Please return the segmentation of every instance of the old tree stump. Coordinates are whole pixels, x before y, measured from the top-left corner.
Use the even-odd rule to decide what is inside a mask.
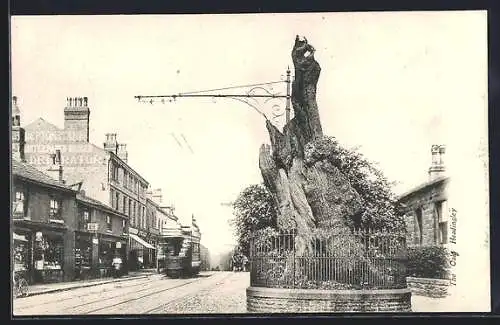
[[[335,241],[334,247],[349,247],[352,255],[362,254],[362,249],[351,234],[347,221],[361,212],[362,206],[362,199],[359,194],[350,184],[346,176],[328,160],[314,155],[312,148],[320,144],[323,138],[323,133],[316,98],[316,89],[321,69],[314,57],[315,49],[305,40],[301,40],[297,35],[292,51],[292,56],[295,72],[291,94],[294,116],[284,127],[282,133],[269,121],[265,121],[272,145],[262,145],[260,149],[259,165],[265,186],[273,193],[278,209],[278,228],[283,229],[296,229],[299,241],[296,246],[299,254],[311,248],[310,243],[315,237],[314,233],[322,229],[327,230]]]
[[[404,272],[394,271],[391,265],[399,264],[392,255],[382,257],[371,250],[370,241],[364,241],[352,231],[354,226],[359,226],[369,218],[376,216],[390,224],[398,225],[388,191],[381,190],[386,184],[383,177],[376,173],[377,180],[372,183],[350,167],[353,160],[346,159],[345,151],[339,150],[336,141],[324,136],[316,100],[316,89],[321,69],[314,57],[315,50],[306,40],[297,36],[292,51],[292,56],[295,72],[291,95],[294,116],[281,131],[266,119],[266,125],[270,138],[271,145],[262,145],[260,149],[259,165],[265,186],[273,196],[277,209],[277,227],[286,234],[288,230],[294,229],[293,253],[287,248],[279,251],[281,237],[272,235],[269,246],[261,251],[259,245],[268,245],[265,233],[256,233],[257,249],[259,256],[254,262],[251,285],[247,290],[247,310],[251,312],[386,311],[411,311],[411,291],[406,288],[405,281],[399,281]],[[380,229],[380,223],[372,223],[376,219],[369,219],[368,224],[376,224]],[[384,235],[375,247],[386,241]],[[397,244],[385,252],[394,251]]]

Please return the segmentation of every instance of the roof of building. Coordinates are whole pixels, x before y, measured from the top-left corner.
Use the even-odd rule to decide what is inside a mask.
[[[43,185],[50,187],[54,187],[63,190],[76,192],[74,190],[67,186],[59,182],[48,175],[44,173],[27,163],[20,161],[15,158],[12,158],[12,173],[15,177],[19,177],[24,179],[30,181]]]
[[[39,118],[25,126],[24,125],[25,130],[44,129],[42,130],[51,131],[62,131],[62,129],[61,129],[55,125],[47,121],[40,117]]]
[[[128,218],[128,216],[120,212],[113,209],[107,205],[106,205],[100,201],[97,200],[89,197],[81,193],[77,193],[76,197],[77,201],[78,201],[92,205],[103,210],[105,210],[113,214],[118,215],[125,218]]]
[[[434,186],[444,181],[450,180],[449,179],[449,177],[445,176],[434,179],[434,180],[426,182],[425,182],[402,194],[398,196],[398,200],[401,200],[415,193],[420,192],[427,188]]]

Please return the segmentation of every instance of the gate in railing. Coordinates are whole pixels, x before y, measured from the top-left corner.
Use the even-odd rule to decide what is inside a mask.
[[[296,245],[297,235],[295,231],[283,232],[266,236],[256,233],[250,238],[250,266],[251,286],[258,287],[292,288],[329,289],[393,289],[406,287],[407,263],[406,236],[402,233],[396,233],[384,231],[366,231],[358,230],[353,232],[358,251],[355,255],[352,249],[332,248],[326,240],[317,240],[312,242],[312,249],[301,254],[297,254]]]

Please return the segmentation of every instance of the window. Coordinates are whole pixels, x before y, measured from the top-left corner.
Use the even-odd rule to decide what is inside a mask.
[[[111,169],[112,169],[111,173],[111,177],[113,181],[118,181],[118,174],[119,168],[113,161],[112,165]]]
[[[129,199],[128,204],[128,216],[130,217],[132,213],[132,200]]]
[[[124,171],[124,185],[127,189],[128,187],[128,179],[129,181],[128,172],[126,171]]]
[[[110,198],[111,207],[114,208],[115,208],[115,191],[111,189],[110,192],[111,200]]]
[[[111,217],[108,215],[106,215],[106,230],[108,231],[112,231],[112,224]]]
[[[422,212],[422,208],[418,208],[415,212],[416,219],[415,222],[415,232],[414,243],[418,245],[422,245],[423,241],[423,235]]]
[[[125,233],[126,231],[126,221],[124,218],[122,221],[122,232]]]
[[[146,229],[146,218],[145,207],[142,207],[142,216],[143,224],[143,228]]]
[[[15,195],[14,208],[14,214],[15,214],[19,216],[26,217],[27,208],[25,195],[24,192],[20,191],[16,191]]]
[[[83,222],[88,223],[86,222],[90,222],[90,214],[88,210],[84,210],[82,213],[82,218]]]
[[[124,195],[123,199],[123,203],[122,210],[123,208],[123,213],[126,213],[127,201],[126,201],[127,199]]]
[[[119,210],[120,196],[118,192],[116,192],[116,196],[115,201],[116,206],[114,208],[117,210]]]
[[[55,219],[57,220],[62,218],[61,213],[60,205],[60,201],[54,198],[53,198],[49,200],[51,201],[50,202],[49,219]]]
[[[437,202],[435,205],[435,212],[438,224],[438,230],[437,228],[438,234],[437,239],[439,244],[447,244],[448,242],[448,224],[446,212],[446,201],[440,201],[442,202]]]
[[[133,205],[133,225],[136,226],[136,220],[137,210],[136,203],[134,200]]]

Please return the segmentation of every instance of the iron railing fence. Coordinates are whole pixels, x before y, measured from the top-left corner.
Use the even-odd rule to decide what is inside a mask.
[[[406,287],[407,263],[406,234],[384,231],[372,231],[354,230],[349,241],[334,241],[340,238],[318,239],[311,243],[311,249],[299,253],[296,244],[298,239],[296,231],[281,232],[277,234],[265,236],[261,234],[256,234],[250,238],[250,268],[251,286],[262,287],[326,289],[390,289]]]

